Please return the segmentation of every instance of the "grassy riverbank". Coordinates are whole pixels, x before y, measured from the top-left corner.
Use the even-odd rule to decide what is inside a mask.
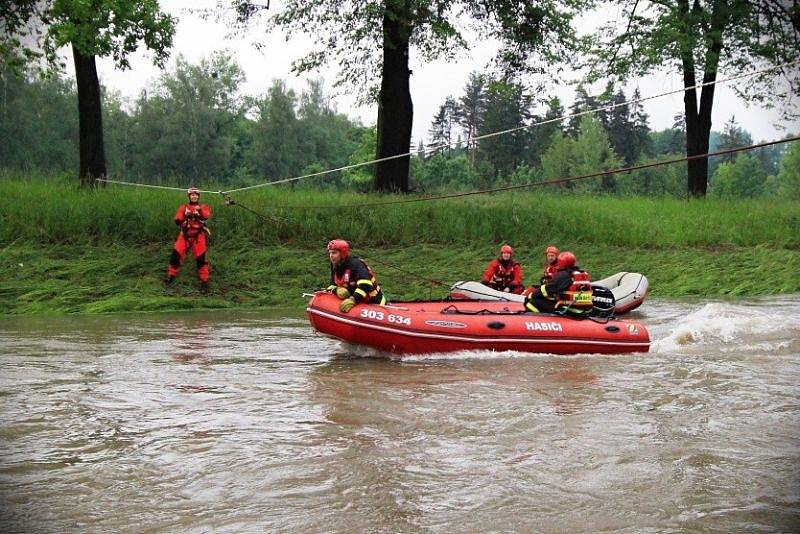
[[[189,259],[176,286],[167,290],[160,284],[176,231],[170,217],[185,197],[178,192],[118,187],[83,192],[67,182],[34,180],[6,176],[0,179],[0,302],[4,314],[91,313],[233,307],[283,306],[301,308],[305,302],[300,295],[328,283],[324,244],[332,237],[345,237],[353,243],[355,253],[369,260],[390,296],[395,299],[441,297],[447,290],[430,282],[477,278],[502,242],[513,243],[526,270],[526,282],[538,276],[542,246],[552,242],[575,250],[582,265],[597,279],[625,269],[644,273],[651,279],[652,296],[741,296],[800,292],[800,205],[796,202],[752,201],[742,202],[575,198],[531,192],[361,208],[351,207],[395,198],[268,188],[234,195],[245,206],[279,219],[270,225],[239,207],[225,206],[217,194],[203,197],[216,210],[211,222],[214,234],[211,246],[212,290],[208,296],[198,294],[194,263]],[[336,205],[340,208],[307,209],[287,206]]]

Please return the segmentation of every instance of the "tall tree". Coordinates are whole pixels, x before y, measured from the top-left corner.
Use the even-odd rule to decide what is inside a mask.
[[[10,6],[19,8],[15,11],[7,6],[0,10],[0,15],[10,17],[3,21],[15,34],[2,40],[4,49],[25,49],[19,43],[33,40],[37,44],[28,50],[41,47],[52,66],[60,65],[57,52],[62,46],[71,45],[76,75],[79,119],[79,149],[80,155],[79,176],[84,184],[94,184],[94,178],[107,175],[103,137],[101,92],[96,67],[96,57],[112,56],[118,68],[129,68],[128,56],[138,49],[140,42],[153,52],[157,64],[161,66],[167,57],[175,29],[174,18],[162,13],[157,0],[145,0],[134,2],[123,0],[45,0],[33,3],[29,0],[11,0]]]
[[[538,166],[541,162],[542,156],[553,140],[555,135],[562,132],[561,125],[561,121],[554,120],[564,116],[564,110],[558,97],[554,97],[546,100],[547,110],[543,116],[534,115],[531,122],[538,123],[546,123],[533,127],[530,131],[529,149],[526,163]]]
[[[633,128],[630,113],[630,109],[625,95],[621,89],[615,92],[611,97],[611,103],[615,106],[606,113],[607,121],[607,133],[612,146],[617,154],[622,157],[626,164],[631,164],[635,159],[635,147],[631,141]]]
[[[618,31],[616,20],[598,32],[593,65],[595,74],[642,75],[664,67],[675,68],[681,73],[685,89],[684,100],[687,140],[686,153],[688,157],[708,153],[716,81],[720,72],[737,75],[768,66],[777,67],[796,60],[800,52],[800,4],[777,0],[678,0],[674,2],[629,0],[616,0],[627,22],[624,31]],[[752,78],[739,93],[746,99],[768,99],[774,103],[787,93],[779,88],[777,72]],[[697,158],[688,162],[688,192],[694,196],[705,196],[708,182],[708,158]],[[791,81],[791,91],[797,92],[797,69],[786,67],[783,71]],[[698,84],[698,73],[704,85],[701,89],[688,89]]]
[[[302,73],[328,63],[337,63],[339,67],[339,82],[358,89],[364,102],[374,99],[378,102],[378,139],[376,149],[376,158],[394,158],[376,164],[373,188],[382,191],[408,191],[409,157],[393,157],[409,152],[413,109],[409,88],[409,55],[413,50],[424,61],[442,57],[451,58],[467,46],[456,26],[458,16],[465,12],[475,17],[487,33],[510,39],[515,36],[523,38],[526,58],[536,59],[540,65],[549,65],[568,55],[564,51],[573,49],[564,44],[576,42],[571,26],[573,7],[586,3],[578,0],[562,0],[571,6],[569,10],[561,9],[552,3],[534,6],[515,0],[317,0],[286,0],[281,11],[270,18],[271,27],[280,27],[290,35],[300,33],[311,35],[319,47],[295,63],[295,70]],[[248,0],[233,0],[237,21],[247,23],[260,11],[255,3]]]
[[[310,35],[318,47],[294,63],[295,72],[311,71],[329,63],[336,63],[340,70],[337,85],[345,85],[359,92],[361,102],[378,101],[376,159],[393,158],[375,165],[373,188],[380,191],[409,191],[409,157],[394,157],[409,152],[413,117],[413,107],[410,91],[409,55],[413,49],[425,61],[440,57],[452,57],[457,49],[463,49],[465,44],[455,26],[458,4],[469,4],[464,0],[361,0],[286,0],[281,9],[268,19],[268,28],[282,28],[288,35],[301,34]],[[255,16],[260,12],[257,5],[247,0],[233,0],[237,21],[247,24],[256,20]]]
[[[320,165],[323,170],[342,166],[346,164],[349,155],[357,148],[361,133],[346,115],[337,112],[331,103],[330,97],[325,91],[322,79],[311,79],[307,89],[301,93],[297,113],[299,129],[302,133],[299,140],[305,167],[314,164]]]
[[[619,157],[613,149],[607,133],[600,120],[592,115],[582,117],[579,134],[572,147],[572,162],[570,168],[573,175],[589,174],[601,170],[609,170],[619,166],[621,162]],[[582,181],[576,184],[576,190],[596,193],[609,194],[616,193],[617,187],[615,175],[604,175],[600,180],[594,179]]]
[[[478,151],[478,156],[483,160],[491,163],[494,173],[493,178],[509,175],[519,163],[525,160],[531,133],[525,128],[531,117],[531,98],[519,82],[493,81],[488,86],[486,94],[486,109],[482,125],[481,135],[512,129],[516,130],[505,134],[482,139]]]
[[[450,96],[448,96],[435,115],[429,130],[430,142],[428,146],[428,151],[432,153],[451,153],[454,133],[454,127],[456,124],[456,117],[458,110],[456,101]]]
[[[718,136],[716,146],[710,142],[710,151],[720,151],[749,145],[753,142],[750,134],[738,125],[735,119],[735,115],[731,117],[725,124],[723,130]],[[709,167],[710,181],[713,181],[716,172],[719,165],[723,162],[730,162],[736,159],[739,154],[734,153],[712,158],[709,162]]]
[[[467,134],[467,149],[470,155],[470,165],[474,166],[476,144],[473,140],[477,133],[481,127],[486,107],[486,85],[487,81],[485,76],[475,72],[471,72],[469,76],[467,83],[464,90],[464,95],[459,99],[457,111],[456,115],[458,122]]]
[[[254,136],[250,159],[257,174],[271,181],[289,177],[299,172],[302,166],[303,158],[299,142],[300,134],[295,108],[297,99],[293,90],[287,89],[282,81],[275,80],[267,96],[259,102],[258,109],[259,117],[254,130]]]
[[[753,142],[752,137],[749,132],[740,127],[736,121],[735,115],[732,115],[730,119],[726,122],[720,137],[720,141],[717,150],[722,150],[750,145]],[[734,158],[728,157],[727,161]]]
[[[576,89],[575,99],[570,107],[570,117],[567,123],[566,132],[571,138],[576,138],[580,131],[580,125],[583,117],[582,112],[600,108],[603,105],[602,96],[594,96],[589,94],[584,86],[581,83]],[[595,115],[604,125],[607,121],[605,111],[598,111]]]
[[[641,154],[652,154],[652,143],[650,135],[649,117],[640,101],[641,95],[638,86],[634,91],[630,107],[631,135],[630,142],[633,146],[630,163],[632,163],[638,159]]]
[[[570,177],[570,168],[572,163],[573,147],[575,140],[565,135],[562,131],[558,131],[553,135],[551,143],[541,157],[541,164],[543,172],[543,179],[550,181]],[[575,187],[575,182],[564,182],[556,186],[563,191],[573,191]]]

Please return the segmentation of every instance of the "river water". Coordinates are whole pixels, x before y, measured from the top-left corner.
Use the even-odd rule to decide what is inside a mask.
[[[477,352],[393,360],[316,335],[303,315],[269,312],[220,312],[149,315],[0,319],[0,531],[5,532],[696,532],[800,532],[800,295],[751,303],[649,301],[633,317],[647,325],[654,341],[649,354],[606,356],[564,356]]]

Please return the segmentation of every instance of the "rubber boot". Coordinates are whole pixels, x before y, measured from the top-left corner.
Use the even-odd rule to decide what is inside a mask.
[[[200,290],[203,295],[208,294],[209,290],[209,282],[205,281],[202,281],[200,285]]]
[[[164,281],[165,288],[166,287],[170,287],[174,284],[176,277],[174,276],[167,276]]]

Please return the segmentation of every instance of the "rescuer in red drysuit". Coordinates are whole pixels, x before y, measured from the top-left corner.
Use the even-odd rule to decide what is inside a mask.
[[[207,292],[210,276],[210,266],[206,258],[207,246],[207,238],[210,234],[205,222],[211,217],[211,210],[208,205],[199,203],[200,193],[198,188],[190,187],[187,192],[189,202],[180,206],[174,215],[174,222],[181,230],[176,240],[169,262],[165,284],[168,286],[172,284],[179,272],[187,253],[191,249],[196,260],[201,287],[201,291]]]
[[[485,285],[499,291],[521,294],[524,290],[522,269],[520,264],[513,260],[513,248],[508,245],[503,245],[500,250],[500,256],[490,262],[482,277],[481,282]]]

